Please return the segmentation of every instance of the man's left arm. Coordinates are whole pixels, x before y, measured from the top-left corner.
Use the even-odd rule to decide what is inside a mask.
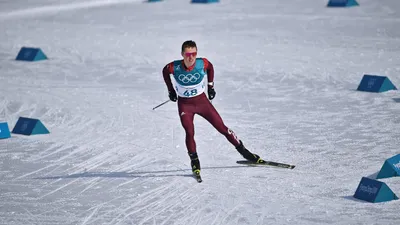
[[[214,89],[214,69],[212,63],[205,58],[203,58],[204,66],[204,70],[205,70],[207,74],[208,86],[208,96],[209,100],[211,100],[215,97],[216,93]]]
[[[213,64],[205,58],[203,58],[204,66],[204,70],[206,71],[207,75],[208,85],[212,87],[214,86],[214,71]]]

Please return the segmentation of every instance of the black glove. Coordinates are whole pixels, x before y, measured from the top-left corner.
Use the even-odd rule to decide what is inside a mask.
[[[169,94],[169,99],[174,102],[178,101],[177,100],[177,96],[175,91],[170,91]]]
[[[209,84],[208,89],[208,96],[209,100],[215,99],[214,98],[216,94],[215,90],[214,90],[213,86],[210,86]]]

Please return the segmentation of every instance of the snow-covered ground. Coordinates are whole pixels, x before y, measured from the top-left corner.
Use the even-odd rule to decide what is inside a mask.
[[[399,201],[372,204],[352,198],[362,176],[374,178],[386,159],[400,153],[400,95],[398,91],[375,93],[355,91],[364,74],[387,75],[396,86],[400,87],[400,2],[396,0],[359,0],[360,6],[348,8],[327,8],[325,0],[223,0],[215,4],[190,4],[190,0],[167,0],[148,4],[140,0],[34,0],[0,0],[0,122],[7,122],[11,130],[20,116],[40,119],[51,134],[28,136],[12,134],[12,138],[0,140],[0,224],[35,224],[39,225],[72,224],[86,225],[111,224],[205,224],[399,224]],[[181,42],[191,39],[197,41],[199,56],[208,58],[214,65],[216,97],[213,103],[228,126],[233,129],[248,148],[268,160],[296,164],[295,170],[261,167],[246,167],[235,163],[242,158],[225,138],[201,117],[195,117],[197,147],[202,167],[203,183],[197,183],[191,176],[190,163],[175,103],[170,102],[155,110],[151,109],[169,98],[161,73],[162,66],[180,57]],[[14,61],[21,46],[40,47],[50,60],[34,62]],[[400,196],[400,177],[382,179],[396,194]]]

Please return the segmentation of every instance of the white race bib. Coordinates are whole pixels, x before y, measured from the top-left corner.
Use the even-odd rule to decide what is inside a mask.
[[[178,96],[185,98],[189,98],[197,96],[201,94],[205,91],[205,76],[202,81],[196,85],[186,86],[181,85],[176,82],[175,83],[175,88]]]

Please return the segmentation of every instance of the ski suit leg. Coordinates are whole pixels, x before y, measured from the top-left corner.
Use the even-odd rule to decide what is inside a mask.
[[[185,104],[182,102],[178,102],[178,110],[181,123],[185,131],[186,135],[185,141],[187,149],[189,153],[196,153],[196,145],[194,137],[195,132],[194,127],[194,123],[193,123],[195,111],[195,106],[191,104]]]
[[[204,118],[217,130],[226,137],[229,142],[236,147],[240,145],[240,144],[239,140],[234,132],[225,125],[221,117],[213,105],[206,99],[203,104],[202,104],[198,114]]]

